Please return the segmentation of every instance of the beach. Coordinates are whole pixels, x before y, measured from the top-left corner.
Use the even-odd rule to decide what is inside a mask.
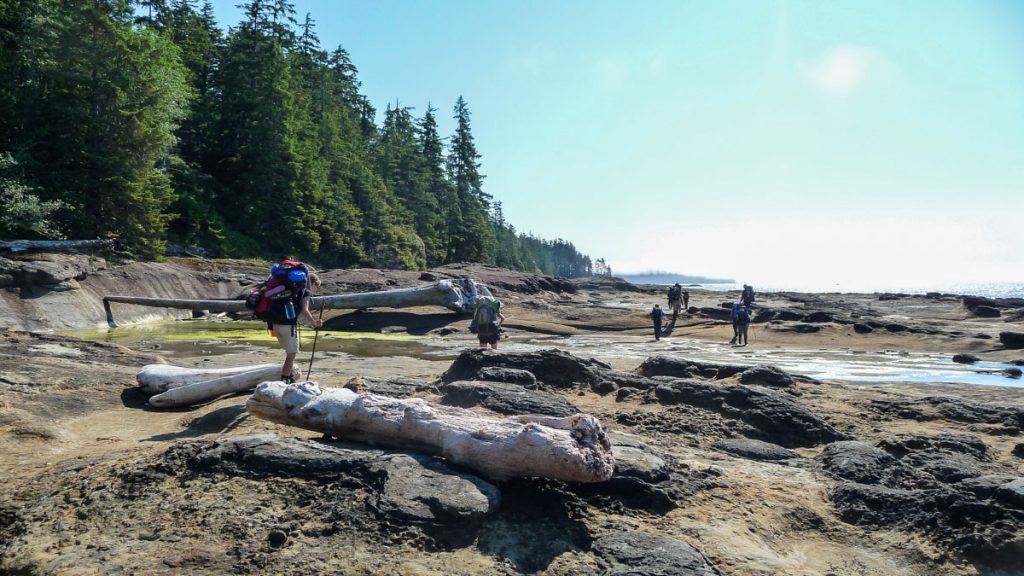
[[[6,261],[5,266],[49,270],[7,287],[0,303],[5,328],[0,342],[0,571],[12,573],[112,573],[593,574],[947,574],[1024,574],[1023,389],[1019,376],[1024,350],[1007,345],[1002,333],[1024,333],[1024,303],[1011,299],[972,299],[950,294],[757,292],[748,347],[731,347],[727,305],[740,294],[691,287],[690,309],[678,317],[660,342],[654,340],[648,312],[655,303],[666,306],[664,288],[601,277],[566,280],[475,265],[452,265],[428,271],[332,270],[322,272],[325,294],[411,287],[446,278],[471,277],[485,283],[503,303],[506,335],[496,352],[479,352],[466,318],[437,307],[328,312],[310,379],[324,386],[452,404],[455,388],[475,387],[458,405],[494,418],[536,410],[576,410],[596,416],[608,433],[618,466],[611,480],[593,485],[538,479],[491,481],[465,469],[411,453],[324,439],[321,434],[252,417],[245,411],[246,393],[188,408],[153,410],[135,384],[141,366],[162,361],[186,367],[221,367],[280,362],[280,349],[258,336],[259,324],[227,318],[182,319],[183,312],[116,306],[120,333],[102,331],[102,293],[186,297],[234,297],[265,273],[263,263],[180,258],[157,264],[93,262],[63,255]],[[499,500],[482,508],[466,505],[483,485],[492,486]],[[529,371],[531,385],[495,380],[496,369]]]

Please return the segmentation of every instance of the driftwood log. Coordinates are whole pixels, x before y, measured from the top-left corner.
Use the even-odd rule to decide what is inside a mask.
[[[471,312],[478,296],[490,296],[488,289],[472,280],[455,281],[441,280],[434,284],[411,288],[351,294],[311,297],[310,310],[337,309],[397,308],[423,306],[442,306],[459,313]],[[160,298],[114,295],[102,298],[109,326],[116,327],[110,303],[118,303],[190,310],[206,310],[212,312],[244,312],[248,311],[243,300],[217,300]]]
[[[88,248],[96,248],[106,246],[113,243],[109,240],[103,240],[98,239],[94,240],[24,240],[0,241],[0,250],[7,251],[14,253],[26,251],[32,251],[43,250],[52,252],[55,251],[73,251]]]
[[[261,382],[279,379],[281,366],[277,364],[265,364],[251,367],[216,369],[191,369],[162,364],[151,364],[143,367],[137,375],[137,381],[144,392],[155,394],[148,399],[148,403],[153,407],[163,408],[195,405],[225,395],[253,389]]]
[[[369,394],[359,394],[347,389],[321,389],[316,383],[306,382],[287,385],[282,382],[262,382],[245,404],[248,412],[258,417],[279,423],[331,434],[344,439],[393,448],[410,449],[441,456],[453,462],[473,469],[494,480],[504,480],[516,477],[542,477],[577,482],[600,482],[611,478],[614,467],[611,445],[598,420],[591,415],[579,414],[567,417],[523,416],[504,418],[488,418],[464,409],[435,405],[418,398],[397,399]]]

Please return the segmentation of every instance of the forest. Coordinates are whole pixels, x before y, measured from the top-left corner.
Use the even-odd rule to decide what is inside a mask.
[[[519,270],[574,277],[610,271],[602,259],[593,262],[569,241],[544,239],[520,232],[503,215],[501,202],[485,192],[481,158],[473,137],[469,104],[461,97],[451,107],[456,130],[448,137],[438,134],[438,109],[427,103],[418,117],[412,108],[389,104],[381,116],[360,89],[357,69],[344,47],[322,48],[312,15],[300,19],[287,0],[251,0],[243,4],[244,19],[225,31],[216,22],[211,5],[188,0],[0,0],[0,238],[109,239],[122,254],[141,259],[160,259],[171,246],[191,246],[210,257],[304,258],[323,266],[420,269],[455,262],[478,262]]]

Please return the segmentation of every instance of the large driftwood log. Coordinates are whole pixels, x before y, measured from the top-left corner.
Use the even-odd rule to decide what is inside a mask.
[[[228,394],[251,390],[261,382],[278,379],[280,375],[280,364],[265,364],[251,367],[216,369],[192,369],[160,364],[146,365],[137,375],[137,381],[143,391],[156,394],[148,399],[148,403],[153,407],[164,408],[195,405]]]
[[[312,297],[310,303],[310,310],[332,309],[400,308],[422,306],[443,306],[459,313],[471,311],[479,295],[491,295],[487,288],[471,280],[465,280],[457,283],[449,280],[441,280],[434,284],[411,288],[363,293]],[[116,327],[110,304],[118,303],[191,310],[207,310],[213,312],[247,312],[244,300],[217,300],[158,298],[114,295],[104,297],[103,301],[108,323],[111,327]]]
[[[112,241],[96,239],[97,240],[24,240],[0,241],[0,250],[5,250],[15,253],[25,251],[41,250],[52,251],[72,251],[87,248],[95,248],[110,245]]]
[[[590,415],[578,414],[569,417],[521,416],[497,419],[485,417],[465,409],[434,405],[418,398],[397,399],[369,394],[359,394],[347,389],[321,389],[316,383],[308,382],[286,385],[282,382],[264,382],[259,385],[245,405],[249,413],[261,418],[306,429],[328,433],[345,439],[394,448],[411,449],[442,456],[454,462],[473,469],[492,479],[501,480],[517,477],[542,477],[578,482],[600,482],[612,477],[614,464],[610,443],[598,420]]]

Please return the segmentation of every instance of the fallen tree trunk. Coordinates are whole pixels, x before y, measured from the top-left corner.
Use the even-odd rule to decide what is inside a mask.
[[[206,402],[225,395],[250,390],[256,387],[259,383],[279,379],[281,366],[276,364],[265,364],[248,367],[216,369],[191,369],[162,364],[151,364],[143,367],[137,375],[137,381],[144,392],[155,394],[148,399],[149,405],[159,408],[190,406]]]
[[[5,250],[13,253],[36,250],[57,251],[61,251],[76,250],[84,248],[94,248],[109,245],[113,242],[109,240],[24,240],[0,241],[0,250]]]
[[[472,285],[473,290],[469,291],[464,287],[447,280],[441,280],[434,284],[412,288],[351,294],[311,297],[310,302],[310,310],[336,309],[397,308],[423,306],[442,306],[460,313],[470,312],[475,304],[478,289],[480,295],[491,295],[487,289],[470,280],[460,283]],[[159,298],[113,295],[103,297],[103,302],[108,324],[112,327],[116,327],[110,304],[119,303],[168,308],[192,310],[207,310],[211,312],[244,312],[248,311],[243,300],[215,300]]]
[[[137,382],[143,391],[150,394],[159,394],[175,388],[234,375],[242,374],[256,371],[275,370],[280,369],[280,364],[269,364],[232,368],[210,369],[197,369],[180,367],[166,364],[152,364],[144,366],[137,374]],[[268,380],[280,374],[268,373]]]
[[[359,394],[347,389],[321,389],[316,383],[308,382],[286,385],[282,382],[263,382],[245,404],[248,412],[255,416],[279,423],[331,434],[345,439],[387,447],[416,450],[441,456],[475,470],[492,479],[503,480],[518,477],[542,477],[577,482],[601,482],[611,477],[614,467],[611,445],[598,420],[584,413],[568,417],[520,416],[500,419],[488,418],[464,409],[434,405],[418,398],[397,399],[369,394]]]

